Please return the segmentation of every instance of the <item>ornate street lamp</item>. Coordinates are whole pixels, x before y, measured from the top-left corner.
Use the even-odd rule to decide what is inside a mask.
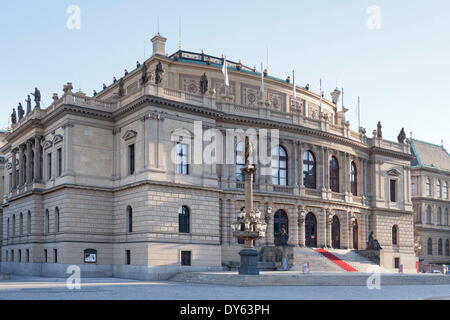
[[[255,240],[266,237],[267,224],[264,220],[260,211],[253,208],[253,177],[256,171],[256,166],[250,164],[250,155],[252,151],[250,146],[249,137],[245,137],[245,167],[241,169],[245,177],[245,205],[236,221],[231,224],[234,237],[244,241],[244,249],[240,251],[241,262],[239,270],[239,274],[244,275],[259,275],[259,270],[257,266],[257,260],[258,252],[254,248]]]

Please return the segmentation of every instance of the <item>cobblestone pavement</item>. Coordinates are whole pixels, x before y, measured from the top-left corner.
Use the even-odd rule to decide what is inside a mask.
[[[0,300],[33,300],[37,299],[66,300],[149,300],[216,300],[220,299],[229,300],[265,300],[269,299],[280,300],[289,299],[300,300],[304,299],[313,300],[341,299],[348,300],[371,299],[402,299],[450,299],[450,285],[421,285],[399,286],[385,286],[378,290],[371,290],[362,286],[334,287],[330,286],[300,287],[282,287],[278,286],[268,287],[237,287],[218,285],[211,285],[165,282],[147,282],[127,280],[113,278],[97,279],[85,279],[80,290],[68,290],[64,279],[40,278],[29,278],[15,277],[9,281],[0,281]]]

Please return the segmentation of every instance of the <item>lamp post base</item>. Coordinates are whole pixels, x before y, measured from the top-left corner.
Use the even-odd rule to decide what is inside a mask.
[[[253,249],[242,249],[239,254],[241,258],[241,263],[239,269],[239,274],[242,275],[259,275],[259,269],[257,265],[257,260],[258,254],[257,250]]]

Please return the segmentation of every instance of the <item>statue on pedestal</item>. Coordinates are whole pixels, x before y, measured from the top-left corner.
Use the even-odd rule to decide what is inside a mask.
[[[123,78],[120,78],[119,83],[119,88],[118,95],[119,97],[123,97],[125,95],[124,82]]]
[[[158,85],[161,83],[163,78],[162,77],[164,73],[164,71],[161,62],[158,62],[157,67],[156,65],[155,76],[155,84]]]
[[[35,105],[35,109],[40,109],[41,95],[40,91],[36,88],[35,87],[35,91],[34,95],[33,93],[30,94],[34,96]]]
[[[201,77],[200,82],[200,91],[203,96],[208,90],[208,80],[205,72]]]
[[[144,85],[148,82],[148,78],[147,74],[148,72],[148,68],[145,62],[144,64],[143,62],[142,66],[141,83],[143,85]]]
[[[377,125],[377,138],[382,138],[382,126],[380,120]]]
[[[374,239],[373,232],[371,232],[369,236],[367,246],[367,250],[381,250],[382,248],[379,243],[378,240]]]
[[[405,142],[406,138],[406,134],[404,130],[404,128],[402,128],[398,136],[398,142],[402,144]]]
[[[17,121],[16,112],[14,108],[13,111],[11,115],[11,122],[12,124],[16,124]]]
[[[20,102],[17,109],[18,110],[18,114],[19,120],[23,119],[25,112]]]

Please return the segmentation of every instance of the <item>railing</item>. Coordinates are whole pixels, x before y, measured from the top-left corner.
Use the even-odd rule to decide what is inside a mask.
[[[343,194],[332,192],[331,197],[334,200],[345,201],[345,195]]]
[[[274,192],[283,193],[292,194],[293,192],[293,187],[289,186],[283,186],[275,185],[273,186],[273,190]]]
[[[311,189],[307,189],[306,188],[305,193],[306,196],[321,197],[322,194],[320,190]]]

